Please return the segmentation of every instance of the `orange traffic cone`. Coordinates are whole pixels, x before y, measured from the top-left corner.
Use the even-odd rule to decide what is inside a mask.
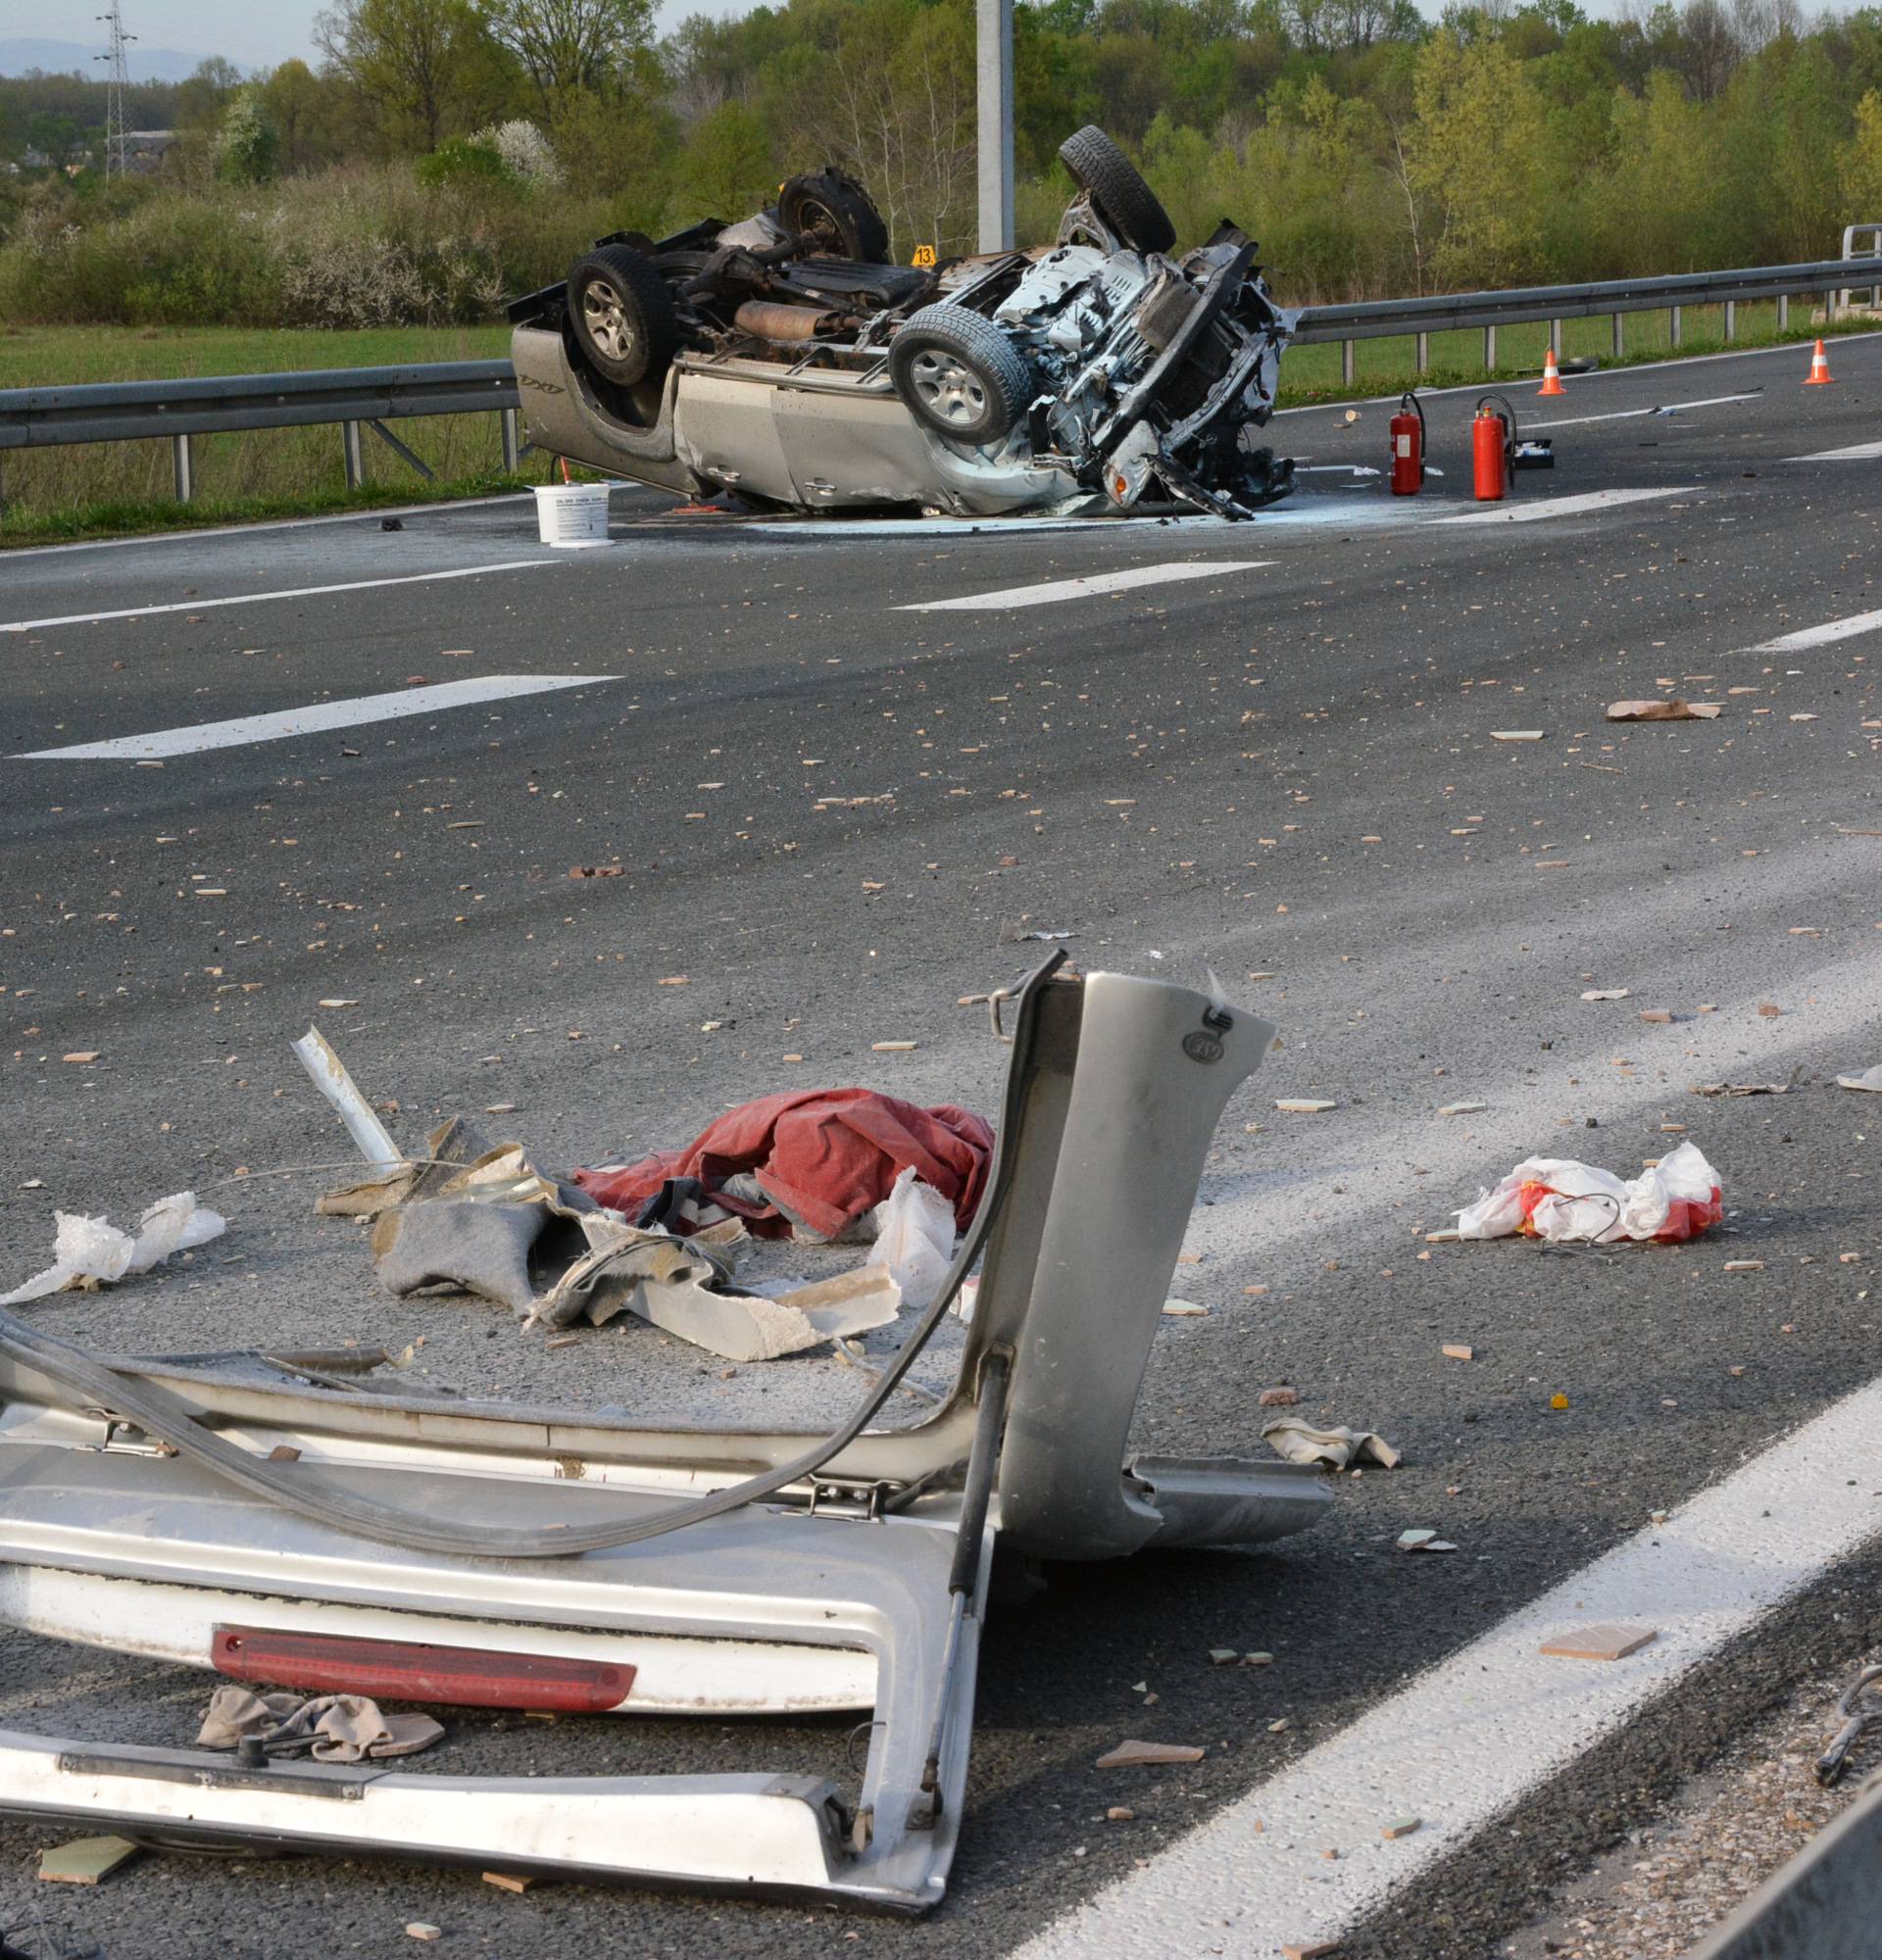
[[[1820,385],[1833,384],[1834,378],[1830,373],[1823,340],[1819,338],[1815,341],[1810,369],[1805,385]]]
[[[1543,384],[1537,393],[1542,397],[1563,396],[1566,392],[1561,384],[1555,348],[1551,346],[1547,349]]]

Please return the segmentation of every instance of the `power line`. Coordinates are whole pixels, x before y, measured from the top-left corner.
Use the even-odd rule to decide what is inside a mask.
[[[128,87],[126,46],[138,37],[124,33],[119,0],[111,0],[109,12],[95,18],[109,29],[109,52],[93,58],[108,65],[108,92],[105,151],[105,174],[109,182],[115,163],[119,174],[124,174],[126,168],[125,144],[126,128],[125,95]]]

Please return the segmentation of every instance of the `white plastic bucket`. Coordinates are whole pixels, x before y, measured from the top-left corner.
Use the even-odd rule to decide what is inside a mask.
[[[535,491],[540,542],[546,546],[569,549],[590,548],[608,544],[609,485],[584,483],[538,486]]]

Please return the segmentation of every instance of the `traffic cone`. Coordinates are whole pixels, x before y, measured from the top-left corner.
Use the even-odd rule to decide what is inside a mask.
[[[1551,346],[1547,349],[1543,384],[1537,393],[1542,397],[1557,397],[1565,395],[1566,391],[1561,384],[1555,348]]]
[[[1816,338],[1810,368],[1805,385],[1822,385],[1833,384],[1834,379],[1829,370],[1824,343],[1821,338]]]

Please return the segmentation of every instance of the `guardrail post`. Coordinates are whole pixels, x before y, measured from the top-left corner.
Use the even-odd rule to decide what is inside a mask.
[[[1494,373],[1497,366],[1497,327],[1492,324],[1483,327],[1483,366],[1487,373]]]
[[[1723,338],[1728,342],[1735,338],[1736,302],[1728,300],[1723,303]]]
[[[1429,350],[1430,337],[1428,332],[1421,331],[1415,335],[1415,371],[1420,378],[1428,373],[1430,368]]]
[[[1612,357],[1616,360],[1624,359],[1624,315],[1617,312],[1611,317],[1611,347]]]
[[[1678,348],[1682,341],[1682,307],[1675,305],[1669,309],[1669,343],[1672,348]]]
[[[190,436],[186,433],[172,436],[174,495],[179,502],[190,502],[193,496],[193,462]]]
[[[1342,342],[1342,378],[1344,386],[1353,387],[1356,383],[1356,343],[1350,339]]]
[[[357,420],[347,420],[342,423],[345,480],[347,489],[359,489],[364,483],[364,466],[361,422]]]
[[[503,464],[505,474],[516,474],[520,468],[520,424],[519,411],[513,407],[500,411]]]
[[[1789,330],[1789,316],[1790,298],[1788,294],[1781,294],[1777,300],[1777,329],[1780,334]]]

